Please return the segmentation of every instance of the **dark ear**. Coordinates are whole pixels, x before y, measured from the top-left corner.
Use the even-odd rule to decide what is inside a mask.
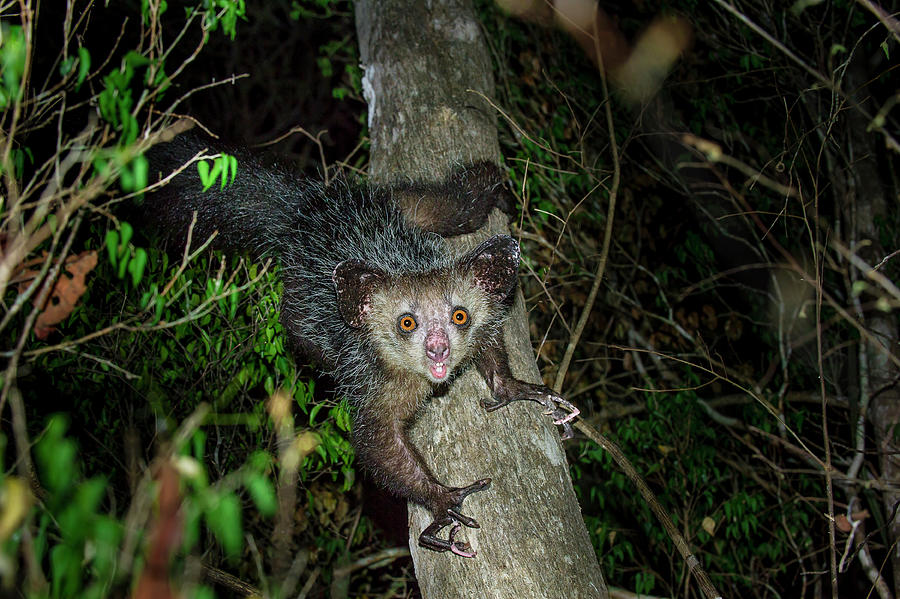
[[[460,261],[462,268],[472,274],[477,286],[491,296],[501,301],[506,299],[515,287],[520,254],[518,243],[512,237],[505,235],[498,235],[490,238],[463,257]]]
[[[372,310],[371,297],[376,288],[386,277],[385,273],[359,260],[345,260],[336,266],[332,277],[336,290],[340,315],[349,326],[356,328],[362,327]]]

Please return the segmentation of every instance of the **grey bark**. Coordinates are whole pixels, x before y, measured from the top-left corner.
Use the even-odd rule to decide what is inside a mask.
[[[852,165],[845,173],[837,173],[831,177],[843,202],[845,218],[849,225],[852,246],[869,266],[876,266],[888,253],[880,242],[879,222],[889,222],[889,201],[886,191],[890,188],[877,164],[880,142],[874,133],[867,131],[868,121],[859,110],[849,110],[847,116],[847,164]],[[873,427],[882,481],[890,485],[900,482],[900,446],[896,441],[895,429],[900,423],[900,393],[897,386],[900,372],[891,358],[900,342],[896,311],[886,312],[876,309],[867,313],[863,323],[872,336],[865,344],[867,371],[859,373],[868,379],[862,389],[869,397],[860,397],[861,406],[871,401],[868,414]],[[893,592],[895,597],[900,595],[900,510],[895,510],[900,498],[900,490],[886,488],[882,498],[891,544],[890,555],[893,573]],[[847,89],[859,90],[857,100],[860,105],[873,112],[877,109],[867,96],[868,71],[858,57],[847,71]]]
[[[494,479],[490,488],[466,499],[463,512],[477,519],[482,527],[459,532],[478,553],[474,560],[423,549],[416,542],[419,532],[432,521],[432,515],[420,506],[410,505],[410,545],[423,598],[555,598],[608,597],[607,589],[581,515],[557,429],[536,405],[521,402],[487,414],[477,400],[490,396],[486,386],[474,368],[457,379],[447,396],[431,400],[412,429],[412,440],[441,482],[461,487],[486,476]],[[355,4],[371,139],[370,177],[377,182],[406,178],[439,180],[457,166],[479,160],[498,160],[500,155],[493,108],[472,89],[492,97],[494,84],[486,46],[468,0],[431,2],[361,0]],[[533,382],[539,381],[520,293],[504,334],[514,375]],[[488,226],[474,235],[453,240],[455,250],[461,252],[494,233],[507,231],[504,216],[494,213]]]

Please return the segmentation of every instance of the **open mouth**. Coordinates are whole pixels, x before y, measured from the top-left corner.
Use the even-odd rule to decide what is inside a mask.
[[[443,362],[433,362],[430,366],[430,372],[433,378],[437,380],[442,380],[447,376],[448,370],[446,364]]]

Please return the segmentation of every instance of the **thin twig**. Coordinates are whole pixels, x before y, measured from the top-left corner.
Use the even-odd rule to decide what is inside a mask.
[[[610,98],[605,73],[603,67],[603,60],[598,46],[597,50],[598,64],[601,75],[600,79],[604,95],[606,118],[613,164],[613,172],[611,184],[609,188],[609,202],[606,219],[606,225],[602,247],[592,286],[574,330],[571,335],[558,371],[553,387],[557,392],[561,391],[570,364],[575,350],[586,325],[598,293],[606,268],[611,243],[617,195],[620,181],[621,171]]]
[[[27,318],[24,324],[16,346],[12,353],[4,376],[2,392],[0,396],[0,413],[2,415],[8,393],[16,382],[18,362],[23,353],[22,351],[38,315],[42,312],[55,285],[56,280],[65,261],[61,260],[56,262],[44,280],[43,287],[34,303],[34,307]],[[71,228],[66,242],[60,255],[67,255],[74,240],[82,219],[81,213],[76,218]],[[19,459],[30,459],[27,453],[19,455]],[[63,233],[61,227],[58,234]]]
[[[214,583],[222,586],[233,592],[246,597],[262,597],[263,595],[259,589],[248,583],[229,573],[204,563],[202,566],[204,576],[210,581]]]
[[[900,22],[879,5],[871,0],[857,0],[857,2],[863,6],[878,18],[878,19],[893,36],[900,43]]]
[[[314,584],[321,571],[321,567],[316,567],[310,575],[307,580],[297,597],[297,599],[306,599]]]
[[[95,338],[103,336],[118,330],[123,330],[131,332],[143,332],[173,328],[201,318],[213,308],[218,301],[229,297],[235,293],[240,293],[256,285],[259,280],[267,274],[272,260],[268,260],[256,276],[242,285],[232,289],[228,289],[230,282],[236,277],[239,267],[233,272],[222,286],[223,291],[209,297],[196,307],[180,318],[170,321],[161,321],[155,324],[146,323],[135,326],[128,324],[138,319],[143,314],[148,314],[151,309],[152,301],[148,304],[148,308],[143,312],[130,317],[125,321],[116,323],[73,340],[24,352],[23,356],[31,358],[54,351],[66,350]],[[0,355],[6,357],[5,353]]]
[[[722,595],[718,592],[696,556],[692,552],[687,542],[674,524],[644,480],[618,446],[613,442],[594,428],[582,420],[575,423],[574,426],[609,454],[641,494],[643,498],[663,526],[687,565],[688,569],[696,579],[707,599],[721,599]]]
[[[831,443],[829,434],[827,412],[826,371],[824,367],[824,356],[822,318],[821,312],[823,304],[824,293],[824,267],[821,262],[821,255],[819,251],[814,251],[815,273],[813,282],[816,294],[815,306],[816,312],[816,352],[820,394],[821,398],[821,421],[824,451],[825,483],[828,510],[827,519],[829,546],[828,553],[831,591],[832,599],[838,599],[838,579],[834,499],[834,485],[832,469]],[[815,240],[814,249],[823,247],[819,238],[819,233],[821,229],[818,219],[818,195],[814,204],[813,227],[815,234]]]
[[[820,84],[845,100],[871,122],[872,116],[860,104],[851,98],[834,82],[812,67],[807,64],[797,55],[764,29],[738,10],[735,6],[725,0],[712,0],[717,4],[772,45],[798,66],[809,74]],[[887,145],[896,151],[900,150],[900,145],[896,139],[884,129],[880,130],[885,138]]]
[[[836,250],[852,264],[862,272],[865,277],[873,281],[897,300],[900,301],[900,289],[889,278],[877,271],[877,269],[870,266],[859,255],[836,240],[832,240],[831,246]]]

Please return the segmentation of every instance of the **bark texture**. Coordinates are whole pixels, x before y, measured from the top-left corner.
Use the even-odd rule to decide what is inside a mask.
[[[833,177],[835,187],[843,200],[845,219],[850,224],[851,245],[869,266],[875,266],[889,253],[880,243],[879,222],[889,222],[889,201],[886,192],[891,186],[884,179],[878,165],[880,139],[867,130],[868,122],[859,111],[851,110],[848,114],[846,149],[852,160],[852,169]],[[865,341],[866,364],[857,368],[864,383],[860,385],[861,393],[867,395],[859,398],[860,406],[868,404],[869,416],[873,427],[882,481],[888,485],[896,485],[900,479],[900,446],[897,442],[896,428],[900,422],[900,392],[897,385],[900,374],[893,356],[900,341],[896,311],[886,312],[876,309],[867,313],[863,322],[872,337]],[[886,488],[883,494],[883,507],[892,545],[890,555],[893,572],[893,593],[900,596],[900,511],[896,507],[900,499],[900,490]],[[848,89],[860,90],[857,101],[874,113],[877,108],[867,97],[866,86],[870,75],[858,59],[848,69]]]
[[[413,428],[411,438],[441,482],[461,487],[486,476],[494,479],[490,488],[465,499],[464,513],[477,519],[482,528],[462,530],[457,537],[469,541],[478,554],[473,560],[427,550],[417,546],[417,535],[433,520],[430,513],[416,505],[410,507],[411,549],[423,598],[555,598],[608,597],[607,590],[574,493],[557,429],[535,404],[519,402],[489,414],[479,406],[479,399],[489,397],[486,385],[473,368],[455,381],[448,395],[430,401]],[[493,108],[476,91],[492,97],[494,82],[483,35],[467,0],[431,2],[361,0],[355,4],[371,136],[370,177],[382,182],[408,178],[438,181],[455,167],[479,160],[499,160],[499,149]],[[534,382],[539,381],[520,293],[504,335],[514,376]],[[456,238],[454,248],[461,253],[493,233],[506,232],[505,216],[495,213],[486,227],[474,235]]]

